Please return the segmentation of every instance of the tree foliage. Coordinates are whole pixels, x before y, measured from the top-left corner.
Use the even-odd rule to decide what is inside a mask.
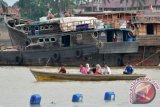
[[[131,3],[132,8],[134,6],[140,7],[144,6],[145,2],[145,0],[124,0],[120,0],[120,4],[121,3],[125,2],[126,3],[126,7],[129,2],[130,1],[131,1],[132,5]]]
[[[2,3],[6,5],[8,4],[4,1],[2,0],[0,0],[0,8]]]
[[[64,14],[64,12],[68,11],[72,13],[73,8],[78,7],[79,4],[82,3],[88,3],[86,2],[90,0],[20,0],[13,5],[16,6],[20,8],[20,13],[22,17],[26,17],[32,19],[37,20],[40,18],[38,17],[46,16],[49,9],[52,13],[57,15],[59,16],[63,14]]]

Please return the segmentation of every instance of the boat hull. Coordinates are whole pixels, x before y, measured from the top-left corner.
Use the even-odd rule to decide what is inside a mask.
[[[106,81],[121,80],[134,80],[141,77],[145,77],[147,75],[143,74],[137,74],[127,75],[119,74],[103,75],[90,75],[74,74],[64,74],[51,72],[45,71],[40,71],[36,69],[31,69],[31,71],[37,81],[60,81],[64,80],[79,81]]]

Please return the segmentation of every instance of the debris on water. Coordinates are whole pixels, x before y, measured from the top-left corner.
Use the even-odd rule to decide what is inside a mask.
[[[53,100],[51,103],[52,104],[56,104]]]

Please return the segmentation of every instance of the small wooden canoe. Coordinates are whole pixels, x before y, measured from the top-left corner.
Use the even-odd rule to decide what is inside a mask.
[[[41,71],[37,69],[30,69],[30,70],[38,82],[39,81],[54,81],[65,80],[80,81],[105,81],[120,80],[134,80],[140,77],[144,77],[147,75],[143,74],[135,74],[129,75],[119,74],[103,75],[87,75],[77,74],[73,74],[65,73],[67,74],[59,73],[52,72],[46,71]]]

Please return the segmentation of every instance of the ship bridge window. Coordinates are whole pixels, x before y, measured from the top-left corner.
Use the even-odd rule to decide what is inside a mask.
[[[113,30],[108,30],[107,33],[107,42],[113,42],[114,34],[115,34]]]
[[[51,43],[52,42],[56,42],[56,38],[52,38],[54,37],[50,38]]]
[[[70,45],[70,35],[64,35],[66,36],[62,36],[62,46],[65,47],[69,47]]]
[[[116,42],[122,42],[123,40],[123,31],[121,30],[116,30],[114,33],[114,38],[112,39],[116,39]]]
[[[25,27],[24,30],[26,31],[30,31],[30,27]]]
[[[45,42],[48,43],[49,42],[49,38],[45,38]]]
[[[39,40],[40,43],[44,42],[44,40],[45,39],[41,38]]]
[[[154,35],[154,25],[152,24],[148,24],[147,27],[147,34],[150,35]]]

